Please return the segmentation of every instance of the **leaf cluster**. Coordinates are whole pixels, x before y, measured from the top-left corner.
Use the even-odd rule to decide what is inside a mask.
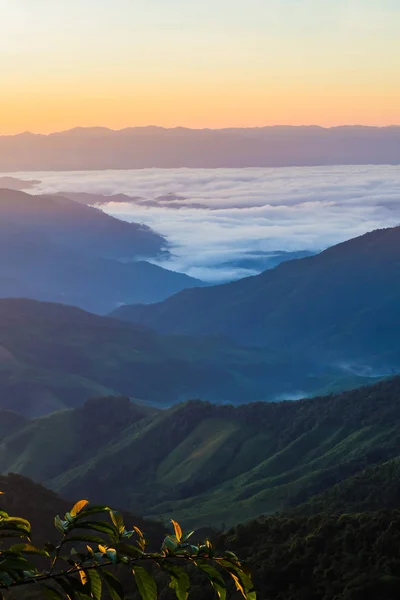
[[[196,545],[191,543],[192,532],[184,533],[177,521],[172,521],[173,530],[164,540],[159,552],[148,552],[145,534],[137,525],[128,529],[121,514],[107,506],[90,505],[87,500],[80,500],[62,517],[56,515],[54,525],[60,536],[57,544],[47,543],[43,548],[31,544],[31,522],[19,517],[13,517],[4,511],[0,511],[0,599],[5,598],[7,593],[33,584],[40,593],[40,598],[51,600],[101,600],[106,597],[116,600],[124,600],[127,589],[123,583],[126,572],[130,573],[142,600],[158,600],[157,570],[168,578],[170,589],[175,593],[177,600],[186,600],[189,596],[191,581],[188,571],[199,571],[205,575],[220,600],[225,600],[227,596],[227,578],[231,580],[242,597],[247,600],[255,600],[256,596],[250,575],[247,569],[232,552],[226,551],[218,556],[209,540]]]

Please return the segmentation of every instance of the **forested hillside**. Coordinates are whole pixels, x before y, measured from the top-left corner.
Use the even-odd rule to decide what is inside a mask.
[[[400,458],[400,378],[337,395],[291,402],[257,403],[240,406],[218,406],[199,401],[188,402],[166,410],[157,410],[130,404],[126,399],[100,399],[78,409],[61,412],[23,424],[10,436],[4,434],[0,448],[1,472],[15,471],[39,481],[68,498],[82,496],[121,506],[134,512],[157,518],[166,518],[173,513],[187,527],[205,526],[226,527],[263,514],[297,510],[304,514],[325,511],[363,510],[395,507],[399,492],[395,464],[385,462]]]
[[[400,510],[356,514],[305,516],[292,517],[283,515],[266,518],[243,525],[223,536],[220,541],[221,547],[225,544],[238,553],[252,565],[255,585],[260,600],[335,600],[339,599],[354,600],[397,600],[400,593]]]

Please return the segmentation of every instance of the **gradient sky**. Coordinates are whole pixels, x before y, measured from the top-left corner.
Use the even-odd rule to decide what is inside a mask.
[[[47,132],[79,126],[101,125],[116,128],[141,125],[204,127],[255,126],[278,124],[400,124],[400,0],[0,0],[0,133],[14,133],[22,131]]]

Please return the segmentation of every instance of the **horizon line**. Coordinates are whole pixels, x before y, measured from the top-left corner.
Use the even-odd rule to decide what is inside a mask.
[[[115,133],[119,133],[128,132],[134,130],[147,130],[151,129],[169,131],[182,130],[198,132],[205,131],[220,132],[234,130],[239,131],[269,129],[320,129],[325,130],[358,128],[369,129],[391,129],[400,128],[400,124],[382,125],[367,125],[354,123],[356,124],[347,124],[328,126],[313,124],[292,125],[284,124],[250,126],[244,127],[236,126],[215,128],[217,127],[193,127],[181,126],[167,127],[159,125],[151,125],[129,126],[118,129],[101,125],[93,126],[77,126],[62,130],[56,130],[47,133],[27,130],[15,133],[0,133],[0,137],[37,136],[47,137],[57,135],[73,133],[93,131]]]

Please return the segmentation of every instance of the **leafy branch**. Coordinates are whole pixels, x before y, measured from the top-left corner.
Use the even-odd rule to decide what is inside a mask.
[[[106,506],[92,506],[85,500],[81,500],[62,518],[57,515],[53,524],[62,537],[57,545],[49,543],[40,549],[31,543],[31,524],[26,520],[0,511],[0,599],[4,598],[3,592],[33,584],[39,586],[41,596],[51,600],[102,600],[106,589],[112,600],[124,600],[124,587],[121,581],[123,569],[132,574],[142,600],[157,600],[158,590],[154,574],[157,569],[169,576],[169,587],[174,590],[178,600],[185,600],[189,597],[190,583],[187,567],[191,566],[204,573],[220,600],[226,600],[227,593],[226,578],[230,578],[245,600],[257,600],[250,573],[233,553],[216,554],[210,541],[195,545],[189,540],[194,532],[184,534],[179,524],[172,520],[173,532],[165,538],[160,551],[156,553],[148,552],[145,536],[138,526],[128,530],[120,513]],[[25,541],[10,545],[9,540],[16,537]]]

